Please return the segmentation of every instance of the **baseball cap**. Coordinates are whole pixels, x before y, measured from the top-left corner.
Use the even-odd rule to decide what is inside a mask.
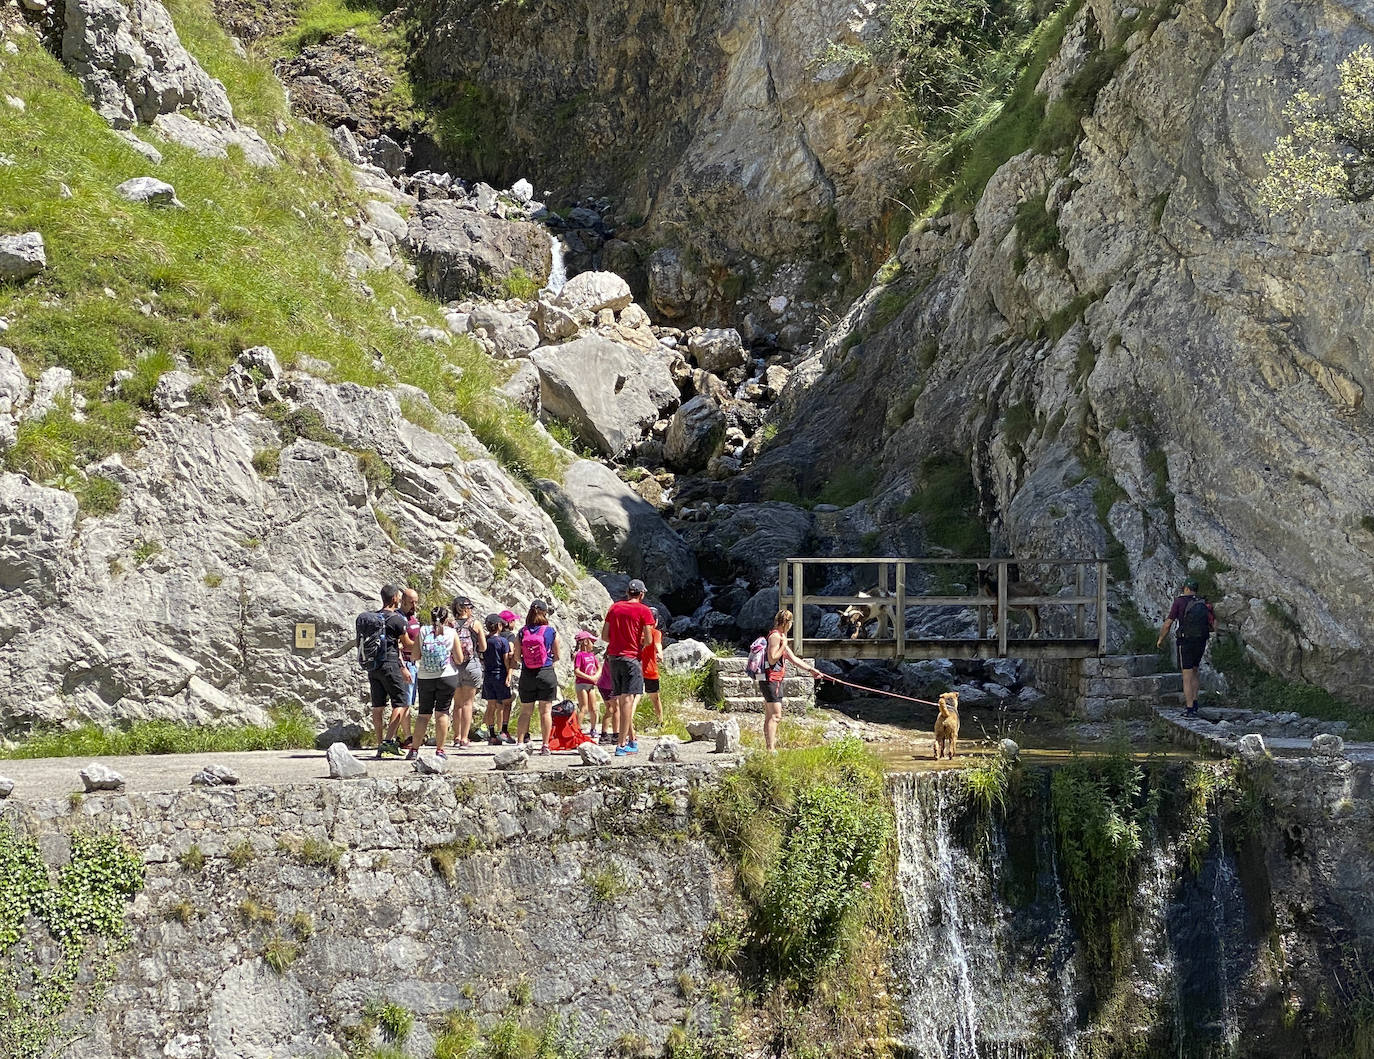
[[[1184,587],[1192,590],[1196,592],[1199,590],[1200,586],[1198,579],[1190,577],[1183,582]]]
[[[512,611],[507,609],[500,612],[498,616],[502,622],[512,622],[517,620],[518,616]]]
[[[469,597],[463,596],[456,596],[453,601],[453,609],[473,608],[473,602]]]
[[[484,618],[484,624],[493,625],[497,625],[501,624],[502,619],[496,612],[487,614]]]
[[[586,640],[596,640],[597,638],[594,634],[587,630],[583,629],[577,631],[575,634],[575,640],[580,642]]]
[[[547,612],[550,609],[546,601],[539,599],[535,599],[530,603],[531,609],[539,609]]]
[[[631,580],[627,587],[627,595],[641,595],[646,594],[647,590],[645,583],[641,580],[636,578]]]

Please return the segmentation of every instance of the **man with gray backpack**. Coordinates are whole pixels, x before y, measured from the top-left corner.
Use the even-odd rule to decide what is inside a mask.
[[[381,588],[381,610],[359,613],[355,623],[357,658],[360,667],[368,676],[375,738],[377,743],[376,757],[400,756],[402,752],[396,737],[400,724],[408,709],[410,674],[402,665],[402,652],[408,655],[413,643],[408,631],[408,619],[399,612],[402,590],[393,583]],[[384,718],[388,704],[391,710],[389,726]]]
[[[1179,668],[1182,673],[1185,715],[1196,716],[1199,687],[1199,667],[1209,638],[1215,627],[1215,615],[1211,603],[1198,594],[1199,582],[1194,578],[1189,578],[1183,582],[1182,594],[1175,598],[1157,639],[1157,646],[1161,648],[1171,629],[1177,624],[1175,637]]]

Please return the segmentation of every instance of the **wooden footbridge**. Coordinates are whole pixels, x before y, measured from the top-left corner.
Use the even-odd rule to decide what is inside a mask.
[[[793,649],[799,656],[825,658],[921,659],[944,658],[1085,658],[1107,654],[1107,562],[1099,559],[1035,559],[863,558],[807,557],[786,559],[780,564],[779,605],[794,612]],[[909,613],[922,608],[977,608],[976,636],[921,638],[907,635]],[[856,636],[825,639],[807,634],[805,608],[811,607],[854,609],[862,620]],[[849,583],[875,585],[860,595],[808,594],[805,577],[810,571],[812,583],[835,581],[844,567],[855,567]],[[969,589],[965,594],[910,593],[907,585],[957,586],[966,570]]]

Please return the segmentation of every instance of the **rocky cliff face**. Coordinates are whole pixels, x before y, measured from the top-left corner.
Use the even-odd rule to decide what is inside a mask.
[[[1038,85],[1052,107],[1091,63],[1111,74],[1065,142],[1015,155],[995,172],[971,215],[951,213],[920,223],[902,240],[896,259],[792,382],[792,428],[736,491],[745,494],[780,475],[823,481],[836,467],[881,466],[873,489],[890,525],[902,522],[899,504],[935,462],[967,459],[996,542],[1014,553],[1105,554],[1118,541],[1130,575],[1129,596],[1149,620],[1159,618],[1185,568],[1215,575],[1222,596],[1219,614],[1270,668],[1366,702],[1374,697],[1366,640],[1371,591],[1371,431],[1363,396],[1370,381],[1367,242],[1373,217],[1369,204],[1331,202],[1276,215],[1259,205],[1267,152],[1286,130],[1283,107],[1299,88],[1331,89],[1339,62],[1371,38],[1367,24],[1352,6],[1187,2],[1143,17],[1138,8],[1101,0],[1078,8]],[[875,427],[872,394],[884,395],[886,423]]]
[[[508,180],[529,174],[539,187],[557,187],[576,195],[609,194],[616,202],[622,234],[638,247],[626,269],[646,284],[661,318],[738,321],[748,316],[757,334],[774,333],[789,347],[809,338],[818,303],[829,305],[881,257],[884,221],[899,177],[891,141],[868,127],[886,108],[881,76],[873,69],[829,60],[833,43],[859,44],[879,32],[872,5],[835,0],[804,4],[694,2],[589,4],[576,0],[496,5],[465,0],[428,0],[413,7],[420,81],[441,86],[436,103],[448,108],[439,124],[460,168]]]

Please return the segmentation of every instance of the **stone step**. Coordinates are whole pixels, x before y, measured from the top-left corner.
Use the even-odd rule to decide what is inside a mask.
[[[713,661],[716,673],[722,676],[731,675],[744,676],[748,659],[746,655],[732,655],[734,656],[716,657]],[[814,659],[803,659],[809,666],[814,663]]]
[[[716,679],[717,688],[720,695],[727,698],[737,696],[749,697],[757,696],[759,692],[758,683],[756,679],[740,675],[719,674]],[[787,677],[783,683],[784,697],[798,697],[815,698],[815,680],[810,677]]]
[[[1158,673],[1161,660],[1157,654],[1140,654],[1136,655],[1119,655],[1083,659],[1081,671],[1084,677],[1122,678],[1152,676]]]
[[[724,699],[720,707],[723,713],[760,713],[764,711],[765,702],[761,696],[738,696]],[[783,709],[784,714],[805,715],[814,705],[814,699],[784,696]]]
[[[1182,675],[1177,673],[1161,673],[1147,676],[1119,677],[1096,676],[1083,678],[1081,690],[1083,695],[1090,697],[1155,699],[1166,695],[1177,694],[1182,691]]]

